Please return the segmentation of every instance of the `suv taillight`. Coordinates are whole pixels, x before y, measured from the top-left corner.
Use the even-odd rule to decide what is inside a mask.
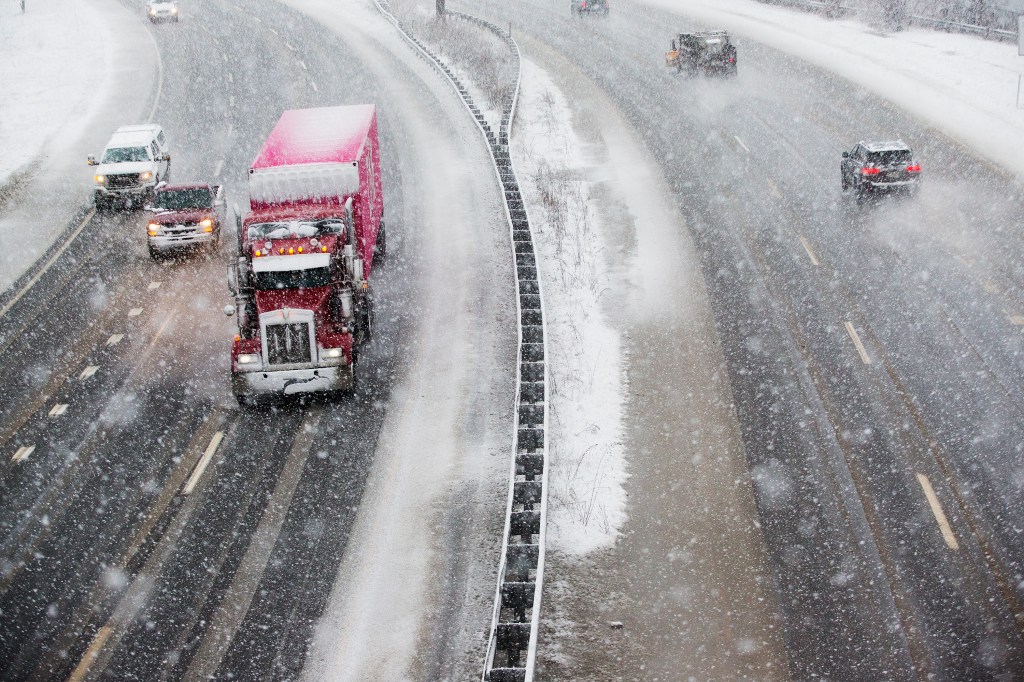
[[[921,171],[921,168],[919,164],[911,164],[913,165],[908,165],[906,169],[909,172],[916,173]]]
[[[879,174],[880,170],[878,168],[870,167],[865,167],[861,170],[863,175],[874,175]]]

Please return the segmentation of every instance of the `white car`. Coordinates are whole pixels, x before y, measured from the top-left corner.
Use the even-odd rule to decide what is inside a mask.
[[[149,20],[153,23],[164,21],[170,21],[177,22],[179,17],[177,3],[173,0],[150,0],[147,4],[147,12]]]
[[[152,194],[158,183],[169,180],[170,158],[165,134],[161,126],[153,124],[123,126],[116,131],[108,142],[99,161],[92,154],[88,158],[88,164],[94,168],[94,198],[97,211],[117,206],[141,206]]]

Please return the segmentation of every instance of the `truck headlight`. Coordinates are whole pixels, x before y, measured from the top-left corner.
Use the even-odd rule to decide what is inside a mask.
[[[260,356],[257,354],[239,354],[236,361],[238,365],[255,365],[260,363]]]
[[[150,171],[146,171],[141,173],[139,177],[141,181],[145,182],[151,180],[153,177],[153,173]]]
[[[172,14],[176,14],[178,13],[178,9],[176,6],[171,9]]]
[[[97,184],[101,185],[105,185],[106,181],[106,175],[97,174],[95,175],[94,176],[94,180]]]
[[[198,226],[208,233],[212,233],[213,229],[213,219],[208,218],[201,221]]]
[[[156,236],[160,229],[160,225],[154,222],[150,222],[147,227],[149,236]]]

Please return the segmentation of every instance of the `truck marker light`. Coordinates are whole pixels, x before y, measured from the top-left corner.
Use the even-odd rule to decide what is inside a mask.
[[[258,257],[262,256],[262,252],[261,251],[257,249],[254,253],[254,256]]]
[[[293,248],[289,248],[288,251],[289,255],[293,255],[295,253],[295,249]]]
[[[234,338],[235,343],[236,342],[239,342],[241,339],[240,335],[236,335]]]
[[[280,247],[279,250],[279,254],[284,254],[285,250],[283,247]]]
[[[299,246],[297,250],[299,254],[303,253],[304,250],[303,247]]]
[[[322,252],[327,252],[327,248],[326,246],[322,246],[321,249]]]

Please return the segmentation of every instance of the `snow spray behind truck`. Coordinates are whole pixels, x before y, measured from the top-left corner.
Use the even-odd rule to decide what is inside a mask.
[[[231,349],[232,389],[240,404],[252,404],[262,396],[353,390],[359,349],[371,339],[374,316],[370,277],[372,266],[383,261],[386,247],[376,111],[372,104],[284,111],[248,171],[250,212],[238,222],[238,253],[229,265],[228,281],[236,303],[224,310],[229,315],[237,314],[238,332]]]

